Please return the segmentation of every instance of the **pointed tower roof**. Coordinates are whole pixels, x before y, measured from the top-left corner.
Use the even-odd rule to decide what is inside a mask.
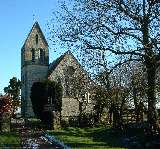
[[[29,33],[26,39],[22,48],[24,47],[30,35],[34,28],[37,28],[39,31],[46,45],[48,46],[47,40],[46,39],[42,31],[38,22],[36,21],[32,27],[32,28]]]

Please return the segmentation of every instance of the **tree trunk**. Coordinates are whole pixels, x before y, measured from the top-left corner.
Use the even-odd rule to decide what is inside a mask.
[[[136,123],[140,122],[139,116],[138,105],[137,93],[137,89],[136,89],[134,81],[132,81],[133,91],[133,96],[135,109]]]
[[[157,120],[156,105],[155,89],[155,79],[156,69],[155,65],[151,64],[149,66],[147,65],[146,64],[147,68],[147,76],[148,86],[147,90],[148,104],[148,121],[150,125],[151,131],[154,132],[158,130]]]
[[[155,88],[155,83],[156,65],[156,59],[155,54],[153,50],[153,46],[150,42],[149,37],[149,23],[150,23],[149,19],[149,15],[147,14],[146,13],[146,2],[147,1],[143,0],[143,15],[142,26],[143,40],[143,44],[145,52],[145,64],[147,71],[147,80],[148,86],[147,90],[148,104],[148,121],[150,125],[151,129],[152,132],[157,131],[158,127],[157,126],[157,122],[156,105]]]
[[[120,112],[119,116],[120,120],[119,123],[121,124],[119,124],[121,128],[123,125],[123,115],[124,111],[125,99],[126,98],[122,97],[122,101],[120,106],[120,110],[119,114]]]

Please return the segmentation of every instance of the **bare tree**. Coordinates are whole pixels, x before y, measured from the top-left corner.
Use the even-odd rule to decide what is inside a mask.
[[[113,122],[114,126],[119,127],[121,127],[124,123],[123,116],[130,107],[131,109],[131,102],[132,104],[130,97],[130,76],[128,64],[124,64],[114,70],[113,71],[110,76],[110,85],[112,89],[109,91],[111,92],[110,97],[111,99],[110,114],[114,115],[113,116]]]
[[[69,83],[70,81],[70,86],[71,88],[69,93],[74,97],[77,99],[79,106],[79,124],[81,125],[82,122],[81,122],[83,118],[83,116],[87,116],[88,115],[89,117],[89,113],[87,112],[91,111],[89,112],[93,111],[92,107],[89,106],[92,104],[93,104],[92,97],[92,96],[95,86],[94,82],[92,81],[86,72],[82,71],[78,70],[80,71],[75,72],[75,74],[71,77]],[[89,109],[89,111],[86,110]],[[88,107],[90,108],[87,108]]]
[[[93,60],[97,59],[98,56],[103,57],[106,61],[107,66],[114,68],[120,65],[129,61],[141,61],[144,65],[146,69],[147,76],[147,80],[148,116],[148,120],[151,126],[155,130],[157,130],[157,116],[156,112],[155,81],[156,71],[159,66],[160,54],[159,56],[160,48],[160,8],[160,4],[159,0],[92,0],[71,0],[69,6],[62,2],[62,9],[60,14],[59,12],[57,19],[60,24],[58,28],[55,32],[52,29],[52,33],[56,34],[59,39],[63,42],[77,50],[78,49],[83,52],[88,59],[94,58]],[[88,63],[95,64],[93,61],[88,61]],[[100,65],[101,61],[97,60]],[[53,27],[56,27],[55,23]]]
[[[130,80],[130,84],[131,96],[132,96],[135,109],[136,122],[144,121],[143,120],[143,115],[146,110],[144,109],[146,109],[147,101],[146,95],[147,85],[146,78],[146,74],[143,69],[144,69],[143,65],[140,63],[139,63],[135,65],[132,65],[131,72]]]

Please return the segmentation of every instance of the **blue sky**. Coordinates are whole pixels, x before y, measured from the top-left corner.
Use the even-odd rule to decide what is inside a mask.
[[[3,88],[8,85],[9,80],[14,76],[20,79],[21,59],[20,55],[21,53],[21,48],[32,26],[36,20],[38,21],[45,36],[48,37],[47,23],[51,18],[52,12],[58,10],[58,0],[1,0],[0,9],[0,17],[1,21],[0,26],[0,52],[1,50],[0,57],[0,93],[4,92],[3,91]],[[50,62],[54,59],[59,55],[58,53],[54,53],[52,48],[50,46]]]

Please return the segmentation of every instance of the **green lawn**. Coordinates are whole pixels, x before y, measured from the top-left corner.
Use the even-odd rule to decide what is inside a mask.
[[[9,147],[16,148],[20,147],[20,139],[18,135],[14,132],[10,132],[2,133],[1,131],[0,136],[0,148],[3,147],[1,148],[5,147],[4,148],[8,146]]]
[[[59,140],[64,142],[67,145],[74,149],[122,149],[120,139],[121,139],[121,135],[118,133],[113,132],[110,128],[106,128],[102,127],[98,128],[86,128],[82,129],[78,128],[73,128],[69,127],[69,128],[62,129],[60,130],[48,131],[49,134],[52,135],[56,136]]]

